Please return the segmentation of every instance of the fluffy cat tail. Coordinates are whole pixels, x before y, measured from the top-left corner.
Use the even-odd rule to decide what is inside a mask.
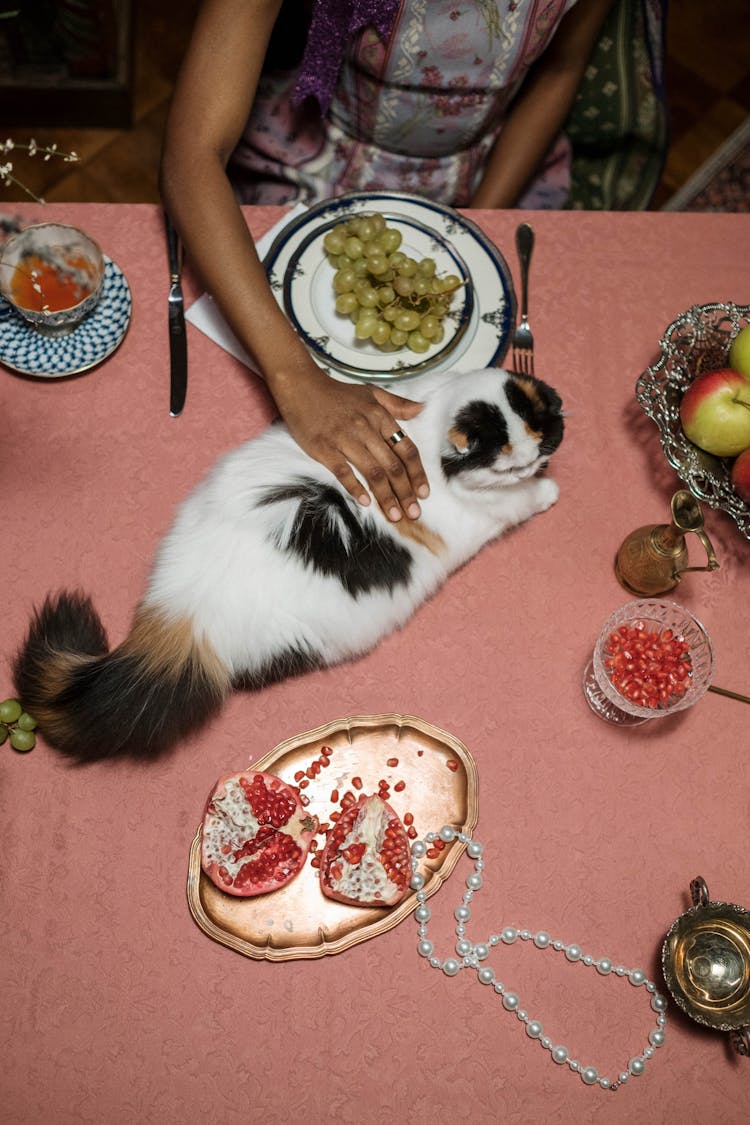
[[[83,762],[118,756],[155,758],[210,717],[230,689],[230,674],[207,642],[195,636],[189,619],[171,620],[154,607],[140,606],[127,639],[111,652],[102,623],[89,598],[81,593],[63,592],[47,599],[41,608],[36,611],[14,665],[15,686],[24,708],[35,718],[46,741],[62,753]]]

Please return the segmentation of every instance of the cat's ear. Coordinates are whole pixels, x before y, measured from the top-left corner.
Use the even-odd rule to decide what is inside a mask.
[[[448,432],[448,439],[449,443],[455,452],[459,454],[465,454],[469,447],[469,438],[466,432],[454,424]]]

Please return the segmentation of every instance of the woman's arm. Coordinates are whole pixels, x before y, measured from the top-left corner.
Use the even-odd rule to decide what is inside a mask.
[[[427,496],[429,488],[417,449],[408,438],[393,446],[388,439],[399,427],[396,418],[412,418],[422,406],[383,390],[333,381],[316,365],[276,303],[224,168],[250,114],[270,35],[282,0],[204,0],[178,80],[167,123],[160,176],[162,197],[204,286],[213,296],[236,335],[256,361],[280,412],[297,442],[306,452],[325,465],[359,503],[370,503],[351,467],[355,466],[390,519],[419,516],[418,496]]]
[[[482,180],[470,205],[477,208],[504,208],[513,207],[565,122],[575,98],[590,54],[596,42],[613,0],[580,0],[563,18],[548,48],[531,69],[509,111],[505,122],[489,157]]]

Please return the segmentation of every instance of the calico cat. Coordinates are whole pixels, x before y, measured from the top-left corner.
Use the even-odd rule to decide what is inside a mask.
[[[37,610],[14,666],[17,693],[50,744],[71,757],[86,761],[120,754],[151,758],[208,719],[233,687],[259,688],[283,678],[359,656],[408,619],[454,570],[503,531],[552,506],[559,495],[555,481],[540,473],[563,437],[562,406],[557,392],[539,380],[491,369],[467,373],[433,374],[420,378],[418,396],[426,405],[407,427],[420,452],[432,490],[419,519],[389,523],[375,503],[361,508],[325,468],[305,455],[280,423],[221,458],[179,508],[173,525],[161,544],[150,579],[127,638],[111,652],[100,620],[87,596],[61,592]]]

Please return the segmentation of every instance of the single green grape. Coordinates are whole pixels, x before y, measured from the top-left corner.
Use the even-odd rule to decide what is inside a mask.
[[[20,752],[27,752],[33,749],[35,745],[35,736],[33,732],[21,729],[17,727],[10,731],[10,741],[12,748]]]
[[[323,242],[324,249],[331,255],[339,255],[343,253],[345,239],[336,227],[325,234]]]
[[[386,274],[390,270],[386,259],[383,255],[369,258],[369,269],[372,274],[379,278]]]
[[[345,245],[345,252],[348,257],[353,260],[359,259],[363,255],[364,245],[361,240],[353,236],[347,238]]]
[[[389,324],[381,320],[377,322],[372,331],[371,336],[372,341],[376,346],[381,347],[389,343],[391,334],[391,330]]]
[[[374,238],[376,234],[375,226],[369,218],[362,218],[358,223],[357,234],[361,241],[367,243],[371,242]]]
[[[404,297],[410,296],[412,289],[411,279],[402,275],[394,277],[393,284],[393,288],[398,295]]]
[[[354,270],[350,268],[346,268],[335,272],[333,285],[336,293],[340,294],[349,292],[354,288],[356,277]]]
[[[358,302],[357,298],[353,292],[348,292],[339,295],[336,300],[335,305],[336,310],[339,314],[346,315],[358,308]]]
[[[21,715],[23,710],[18,700],[10,698],[0,702],[0,720],[4,723],[15,723]]]
[[[408,337],[408,345],[410,349],[418,353],[422,353],[428,350],[430,343],[419,330],[413,330]]]
[[[17,721],[17,727],[26,731],[33,731],[37,726],[37,721],[30,715],[26,712],[23,712]]]
[[[439,327],[439,321],[434,315],[428,314],[422,317],[419,330],[426,339],[433,340]]]
[[[400,231],[393,229],[386,229],[382,232],[380,242],[387,254],[392,254],[398,251],[402,241],[402,236]]]
[[[0,722],[0,746],[4,743],[8,736],[8,727],[4,723]]]
[[[399,313],[394,322],[396,328],[400,329],[406,332],[410,332],[416,330],[420,323],[420,319],[419,314],[412,310],[404,310]]]

